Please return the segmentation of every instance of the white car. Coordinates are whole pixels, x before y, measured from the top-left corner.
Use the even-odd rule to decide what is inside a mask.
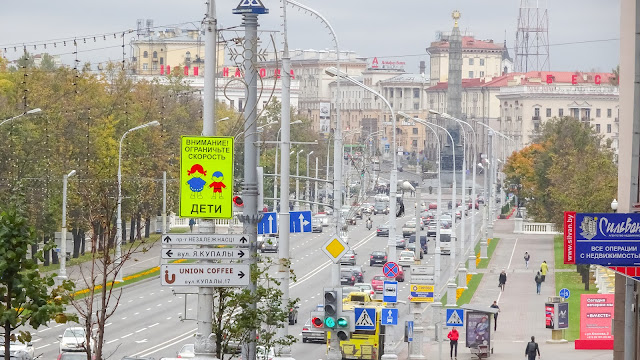
[[[16,356],[17,353],[22,352],[26,353],[28,359],[33,359],[35,351],[33,346],[31,342],[24,343],[17,341],[13,342],[13,340],[10,344],[10,355],[13,359],[13,357],[19,358],[19,356]],[[4,346],[0,346],[0,354],[4,354]]]
[[[408,267],[414,264],[415,260],[414,256],[414,252],[410,251],[402,251],[399,256],[398,259],[398,264],[404,267]]]
[[[58,336],[60,340],[59,345],[59,349],[60,353],[67,351],[84,351],[86,348],[85,344],[86,340],[86,330],[82,327],[71,327],[67,328],[63,334]],[[90,339],[90,344],[92,351],[95,349],[95,346],[93,338]]]
[[[178,358],[194,358],[195,356],[195,345],[193,344],[184,344],[176,356]]]

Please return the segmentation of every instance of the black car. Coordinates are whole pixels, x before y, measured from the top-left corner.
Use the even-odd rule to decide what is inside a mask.
[[[354,265],[356,266],[345,267],[341,269],[350,269],[355,277],[356,277],[356,283],[359,283],[364,282],[364,271],[360,265]]]
[[[415,252],[415,242],[411,243],[409,243],[406,248],[406,250],[410,251]],[[424,252],[422,248],[420,248],[419,255],[420,259],[423,259],[424,255]]]
[[[424,253],[428,253],[427,247],[428,239],[427,235],[420,235],[420,245]],[[414,243],[415,243],[415,239],[416,235],[414,234],[410,236],[408,242],[409,244]]]
[[[376,232],[376,236],[384,236],[388,237],[389,235],[389,225],[385,224],[378,226]]]
[[[341,285],[346,285],[353,286],[357,281],[356,282],[356,277],[351,269],[341,269],[340,274],[341,281]]]
[[[370,266],[374,266],[372,265],[377,264],[384,265],[387,261],[387,253],[383,251],[373,251],[370,256]]]

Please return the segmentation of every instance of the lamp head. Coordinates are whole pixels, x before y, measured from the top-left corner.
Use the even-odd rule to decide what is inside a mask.
[[[76,170],[74,170],[70,171],[67,175],[67,177],[70,177],[76,174]]]
[[[150,122],[144,125],[145,127],[148,126],[158,126],[161,124],[157,121],[154,121]]]
[[[38,113],[42,111],[40,108],[37,108],[30,110],[25,113],[27,114],[31,114]]]
[[[315,152],[313,151],[312,151],[308,153],[307,156],[309,156]]]
[[[219,119],[215,122],[219,122],[229,120],[229,117],[225,117],[223,118]]]
[[[301,122],[303,121],[299,119],[297,120],[296,120],[290,123],[290,125],[297,124],[303,123]]]
[[[298,151],[298,155],[299,154],[305,151],[303,150],[305,149],[302,149]]]
[[[437,111],[430,109],[429,108],[429,113],[435,115],[441,115],[441,113]]]
[[[290,154],[291,155],[293,155],[295,151],[291,151]]]
[[[611,208],[613,211],[617,211],[618,207],[618,203],[617,199],[614,199],[611,203]]]
[[[403,116],[403,117],[411,119],[412,117],[405,113],[406,112],[401,111],[397,111],[397,114]]]
[[[326,68],[325,71],[326,74],[333,77],[338,76],[338,72],[337,68],[333,67],[328,67],[330,68]]]

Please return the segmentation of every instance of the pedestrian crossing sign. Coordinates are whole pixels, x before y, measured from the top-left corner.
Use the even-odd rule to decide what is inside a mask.
[[[355,326],[355,330],[376,330],[376,308],[354,308],[355,317],[356,319]]]
[[[460,327],[464,326],[464,309],[446,309],[446,326],[453,326]]]

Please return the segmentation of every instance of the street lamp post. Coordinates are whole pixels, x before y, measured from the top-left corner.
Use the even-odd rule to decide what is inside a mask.
[[[304,152],[304,149],[300,149],[296,154],[296,199],[295,203],[294,208],[295,211],[299,211],[299,196],[300,198],[299,189],[299,157],[300,153]]]
[[[309,177],[309,170],[310,166],[309,161],[310,155],[311,155],[315,152],[313,151],[312,151],[308,153],[306,159],[306,174],[307,180],[306,178],[305,195],[305,200],[309,201],[310,199]],[[310,208],[310,203],[309,206]]]
[[[59,257],[60,265],[60,273],[58,277],[59,285],[63,281],[67,279],[66,268],[66,235],[67,231],[66,224],[66,215],[67,193],[67,186],[68,178],[72,176],[76,173],[76,170],[72,170],[67,174],[63,175],[63,192],[62,215],[61,240],[60,250],[61,256]]]
[[[280,135],[282,128],[281,126],[278,130],[276,141],[276,151],[275,160],[274,179],[273,186],[274,184],[273,192],[274,202],[273,211],[277,211],[277,203],[278,193],[277,189],[278,183],[278,168],[279,158],[278,154],[280,146],[281,146],[280,141]],[[301,120],[297,120],[290,123],[290,125],[303,123]]]
[[[8,119],[6,119],[1,122],[0,121],[0,126],[11,121],[27,115],[38,113],[42,111],[40,108],[36,108],[25,112],[21,114]]]
[[[124,139],[128,133],[151,126],[157,126],[161,124],[157,121],[153,121],[127,130],[122,136],[119,143],[118,171],[117,175],[118,185],[117,212],[116,233],[116,237],[115,272],[116,270],[115,278],[115,282],[123,282],[122,273],[122,255],[121,251],[122,233],[121,204],[122,204],[121,177],[121,162],[122,144]]]

